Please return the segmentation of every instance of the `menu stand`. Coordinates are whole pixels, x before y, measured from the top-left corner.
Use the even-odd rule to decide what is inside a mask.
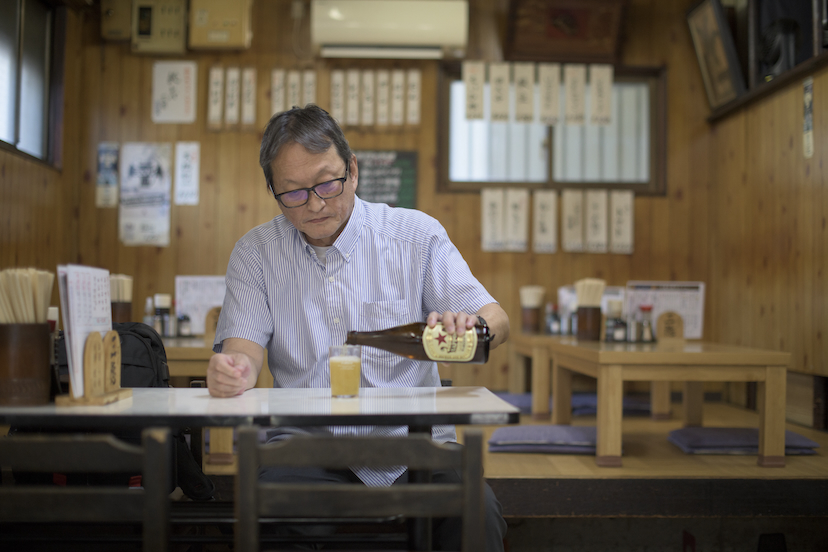
[[[120,338],[117,331],[111,330],[102,339],[99,332],[95,331],[91,332],[86,340],[84,349],[83,370],[84,376],[83,380],[84,392],[82,397],[74,398],[70,384],[70,392],[66,395],[55,396],[55,403],[59,406],[77,406],[106,405],[124,399],[132,397],[132,388],[121,388],[121,355]]]

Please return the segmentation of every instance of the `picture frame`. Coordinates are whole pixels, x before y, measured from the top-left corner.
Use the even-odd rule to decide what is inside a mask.
[[[710,106],[714,110],[736,99],[747,91],[745,83],[732,36],[720,0],[701,0],[688,11],[686,17],[701,72],[704,85]]]

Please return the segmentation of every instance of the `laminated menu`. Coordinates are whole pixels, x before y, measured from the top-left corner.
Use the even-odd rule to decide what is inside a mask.
[[[91,332],[100,332],[102,338],[112,327],[110,289],[110,276],[108,270],[80,265],[58,265],[58,279],[69,374],[73,398],[81,398],[84,394],[84,376],[83,369],[84,345]]]

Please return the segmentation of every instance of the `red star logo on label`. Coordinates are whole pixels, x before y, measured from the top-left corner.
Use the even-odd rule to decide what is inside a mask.
[[[445,344],[446,340],[446,334],[441,334],[437,337],[437,341],[441,344]]]

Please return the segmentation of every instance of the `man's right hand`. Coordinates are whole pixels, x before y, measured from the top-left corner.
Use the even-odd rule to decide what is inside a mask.
[[[252,368],[250,359],[245,353],[232,353],[228,354],[218,353],[211,357],[207,371],[207,383],[210,394],[215,397],[232,397],[242,394],[248,387],[248,381]]]

